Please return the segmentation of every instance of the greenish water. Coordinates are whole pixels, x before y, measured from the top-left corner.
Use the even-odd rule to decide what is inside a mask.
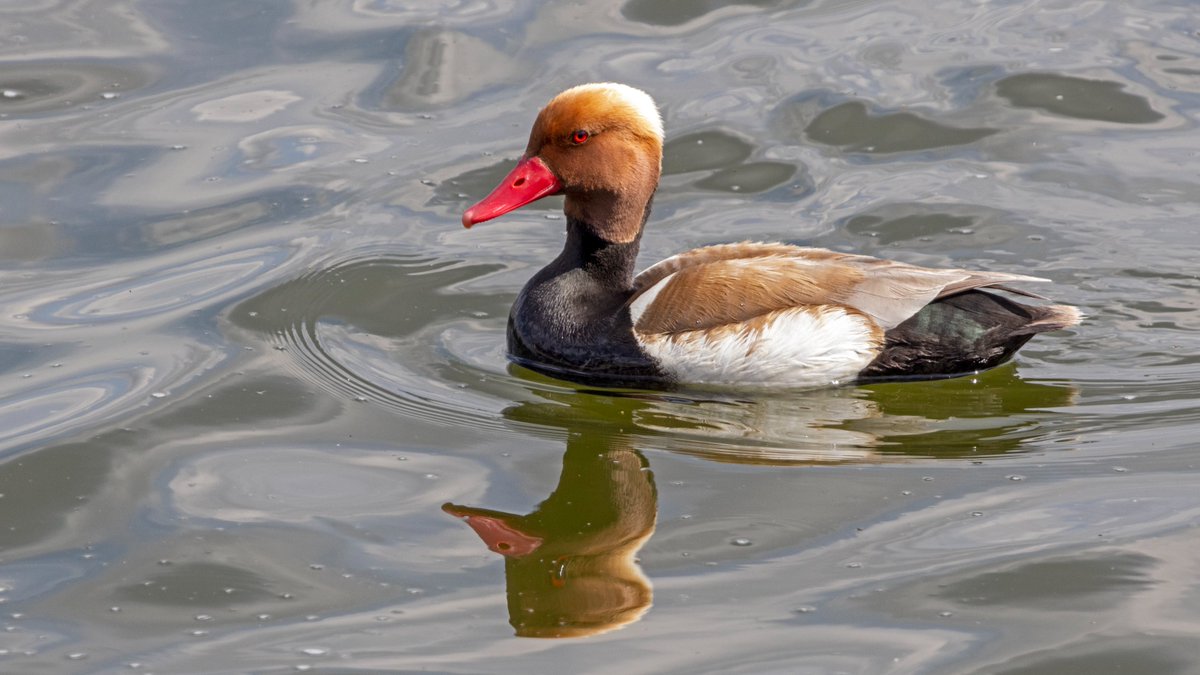
[[[1195,226],[1200,219],[1200,22],[1191,3],[788,2],[119,2],[27,3],[0,8],[0,664],[2,673],[472,672],[1151,673],[1200,674],[1200,595],[1194,540],[1200,517],[1200,283]],[[795,242],[937,265],[989,268],[1052,278],[1037,290],[1087,313],[1079,328],[1036,338],[1011,365],[970,378],[786,393],[677,395],[582,389],[507,365],[504,319],[522,283],[561,248],[563,222],[553,199],[465,232],[458,217],[511,167],[538,107],[567,85],[607,79],[647,89],[662,107],[670,142],[641,261],[646,265],[691,246],[750,239]]]

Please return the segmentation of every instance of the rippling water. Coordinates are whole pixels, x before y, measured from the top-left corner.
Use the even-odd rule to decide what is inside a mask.
[[[0,626],[2,672],[538,672],[1089,673],[1200,673],[1200,588],[1197,584],[1200,280],[1198,276],[1200,21],[1192,3],[731,1],[173,2],[47,1],[0,7]],[[537,108],[564,86],[601,79],[631,83],[657,97],[669,130],[662,185],[642,248],[645,265],[690,246],[745,239],[784,240],[937,265],[975,266],[1052,278],[1042,292],[1086,311],[1083,326],[1034,340],[1011,365],[971,378],[768,395],[590,391],[507,365],[503,339],[508,308],[524,281],[560,249],[563,225],[555,199],[467,233],[458,215],[509,170]]]

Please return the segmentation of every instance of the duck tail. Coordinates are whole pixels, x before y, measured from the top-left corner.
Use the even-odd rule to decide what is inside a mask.
[[[1021,334],[1034,334],[1067,328],[1079,324],[1083,317],[1082,312],[1077,307],[1066,305],[1048,305],[1044,306],[1023,306],[1032,316],[1032,320],[1027,323],[1014,333]]]

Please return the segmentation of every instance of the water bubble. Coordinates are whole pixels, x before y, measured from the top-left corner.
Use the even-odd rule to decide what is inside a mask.
[[[70,660],[83,660],[87,658],[89,654],[82,652],[73,652],[66,655],[66,658]]]
[[[969,514],[973,517],[981,517],[985,514],[981,511],[974,511]]]
[[[203,614],[199,614],[194,617],[195,621],[208,622],[213,620],[213,618],[211,615]]]
[[[939,616],[945,618],[953,616],[953,612],[949,611],[942,611],[938,613]]]
[[[1005,477],[1010,481],[1019,482],[1025,480],[1025,476],[1016,474],[1012,474]]]
[[[201,629],[197,629],[189,632],[190,635],[196,637],[200,637],[208,635],[209,631]]]
[[[809,605],[799,606],[795,611],[798,613],[803,614],[815,613],[816,607]]]
[[[120,94],[116,92],[103,92],[100,97],[105,100],[113,100],[119,98]]]
[[[312,570],[319,571],[324,569],[324,565],[320,564],[317,564],[313,563],[315,564],[310,564],[309,567]]]
[[[24,95],[20,91],[13,89],[4,89],[0,94],[3,98],[8,99],[15,99],[20,98]]]
[[[923,476],[921,480],[925,482],[930,482],[934,480],[935,479],[931,476]]]
[[[750,539],[742,537],[738,537],[731,540],[731,545],[742,547],[750,546],[754,543]]]
[[[153,392],[151,395],[152,398],[159,399],[165,398],[168,394],[164,392]]]
[[[369,162],[370,161],[366,158],[354,158],[352,161],[357,164],[364,164]]]
[[[851,562],[846,564],[846,567],[852,569],[858,569],[862,567],[862,563],[858,562]]]
[[[1125,467],[1121,466],[1115,466],[1111,468],[1114,472],[1123,473],[1127,472],[1129,470]]]
[[[909,496],[913,494],[913,492],[909,490],[905,490],[900,493],[905,496]]]
[[[436,182],[430,179],[421,179],[420,183],[426,186],[436,186]]]
[[[322,656],[328,654],[330,650],[324,647],[307,647],[300,650],[303,654],[310,656]]]

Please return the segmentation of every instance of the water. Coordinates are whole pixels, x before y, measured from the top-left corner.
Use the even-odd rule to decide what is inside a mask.
[[[1163,673],[1200,674],[1200,588],[1195,560],[1200,302],[1197,262],[1200,24],[1191,3],[965,2],[587,2],[132,3],[103,1],[0,8],[0,580],[0,670],[7,672],[548,672]],[[642,251],[645,265],[689,246],[746,239],[785,240],[938,265],[977,266],[1052,278],[1040,291],[1085,310],[1080,328],[1035,339],[1011,365],[971,378],[770,395],[674,395],[580,389],[505,364],[504,319],[518,288],[562,246],[555,199],[465,232],[458,215],[508,171],[538,107],[566,85],[605,79],[647,88],[664,109],[669,139],[663,183]]]

